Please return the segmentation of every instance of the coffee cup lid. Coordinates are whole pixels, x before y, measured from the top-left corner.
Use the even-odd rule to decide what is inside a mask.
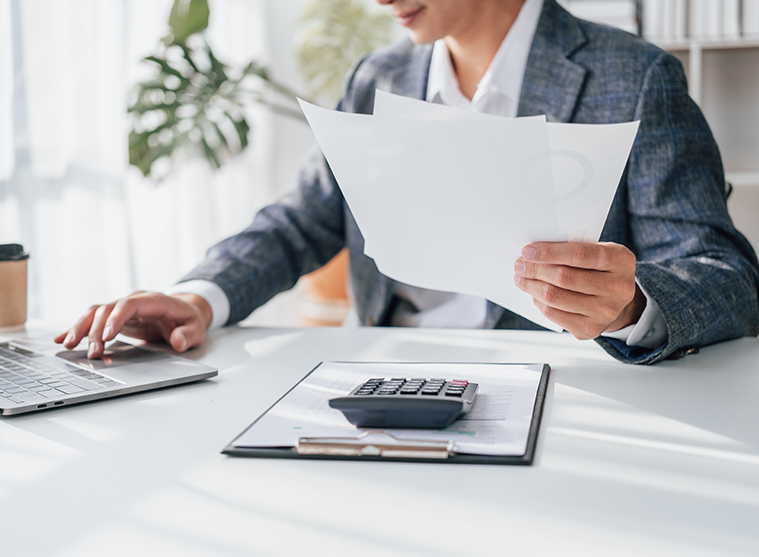
[[[25,260],[30,257],[29,253],[25,252],[23,246],[19,244],[0,244],[0,261],[12,261]]]

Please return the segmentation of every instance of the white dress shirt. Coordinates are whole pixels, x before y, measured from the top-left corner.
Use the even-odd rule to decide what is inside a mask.
[[[460,90],[448,49],[443,40],[438,40],[434,45],[429,72],[426,100],[462,109],[507,117],[516,117],[523,79],[531,46],[542,8],[543,0],[526,0],[516,19],[479,84],[471,102]],[[487,301],[483,298],[469,295],[429,290],[398,283],[394,292],[402,301],[397,305],[391,320],[392,325],[401,326],[449,328],[482,328],[485,322]],[[623,340],[632,345],[654,348],[664,343],[667,337],[666,327],[658,305],[641,286],[647,300],[647,305],[638,323],[604,336]],[[212,328],[224,326],[230,313],[229,301],[221,288],[211,281],[194,280],[174,285],[167,293],[195,293],[205,298],[211,306],[213,313]]]

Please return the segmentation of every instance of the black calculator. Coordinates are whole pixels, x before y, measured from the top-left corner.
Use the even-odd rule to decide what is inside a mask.
[[[358,427],[371,428],[442,429],[470,410],[475,400],[479,384],[460,379],[450,381],[440,378],[372,378],[355,388],[346,396],[329,399],[330,407],[340,410],[349,422]]]

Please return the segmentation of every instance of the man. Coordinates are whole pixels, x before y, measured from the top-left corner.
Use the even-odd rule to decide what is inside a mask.
[[[579,339],[594,339],[615,358],[632,363],[652,363],[705,344],[759,332],[757,257],[750,246],[734,227],[727,213],[724,177],[718,150],[699,108],[689,99],[681,65],[674,57],[623,32],[577,20],[551,0],[377,0],[391,8],[398,21],[408,29],[411,41],[365,57],[349,77],[340,111],[370,113],[375,89],[504,116],[546,114],[549,121],[601,124],[640,120],[640,129],[599,243],[537,243],[526,246],[514,266],[516,283],[545,315]],[[424,290],[395,282],[379,273],[372,260],[363,255],[363,239],[322,156],[317,154],[302,168],[297,189],[280,202],[262,210],[249,228],[211,248],[206,260],[173,289],[173,296],[138,292],[116,302],[91,308],[70,330],[55,339],[70,349],[89,336],[89,357],[96,357],[118,332],[149,340],[165,339],[179,352],[202,343],[208,327],[237,322],[276,294],[293,286],[299,277],[323,265],[346,244],[350,249],[352,288],[361,324],[501,328],[540,328],[494,303],[470,296]]]

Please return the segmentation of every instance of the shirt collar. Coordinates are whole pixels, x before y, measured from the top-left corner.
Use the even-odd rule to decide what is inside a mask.
[[[544,0],[526,0],[509,32],[500,46],[488,69],[483,77],[471,102],[460,91],[447,47],[442,39],[435,42],[432,55],[428,77],[427,100],[474,111],[479,100],[489,94],[499,94],[510,99],[515,108],[518,104],[522,83],[530,50],[542,8]]]

